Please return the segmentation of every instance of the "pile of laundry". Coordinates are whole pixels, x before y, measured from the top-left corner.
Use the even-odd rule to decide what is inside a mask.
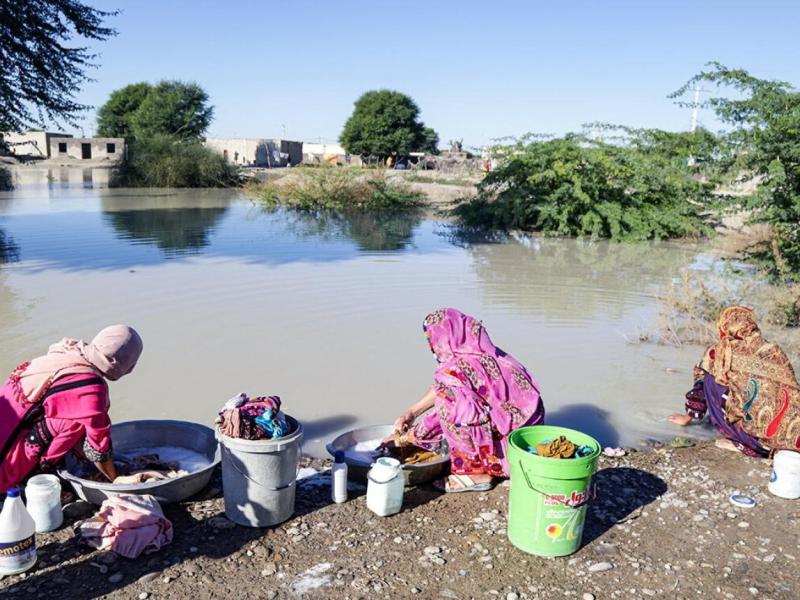
[[[589,456],[593,453],[594,449],[589,445],[584,445],[578,446],[569,440],[564,436],[559,436],[558,438],[545,440],[527,449],[532,454],[544,457],[562,459],[581,458]]]
[[[229,437],[250,440],[276,439],[283,437],[289,433],[289,425],[284,415],[281,411],[281,401],[278,396],[258,397],[251,399],[244,393],[240,393],[227,401],[220,411],[216,423],[220,433]]]
[[[173,527],[170,521],[165,517],[159,503],[152,495],[115,495],[105,500],[100,509],[93,517],[75,524],[76,531],[85,543],[97,549],[109,549],[121,556],[132,559],[144,553],[154,552],[173,541]]]

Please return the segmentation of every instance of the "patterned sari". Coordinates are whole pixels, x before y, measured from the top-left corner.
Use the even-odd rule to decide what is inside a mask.
[[[481,322],[452,308],[436,310],[427,316],[424,323],[424,330],[430,346],[440,364],[433,378],[437,396],[434,407],[411,431],[411,441],[416,445],[429,450],[437,450],[444,439],[448,443],[451,456],[452,473],[465,475],[488,474],[495,476],[508,476],[508,464],[506,458],[506,440],[510,432],[524,425],[542,424],[544,417],[544,408],[536,381],[518,361],[493,345]]]
[[[734,306],[724,310],[718,321],[720,341],[706,351],[700,364],[695,367],[695,388],[687,394],[686,413],[695,418],[702,418],[707,409],[715,426],[742,451],[748,454],[766,456],[772,451],[782,449],[800,450],[800,389],[792,366],[786,354],[778,345],[768,342],[763,338],[752,311],[744,307]]]

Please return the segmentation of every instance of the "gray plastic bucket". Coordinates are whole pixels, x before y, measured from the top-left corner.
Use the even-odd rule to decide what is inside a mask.
[[[295,483],[303,434],[302,424],[286,414],[291,433],[280,439],[255,441],[228,437],[217,431],[216,435],[220,443],[224,499],[226,516],[235,523],[251,527],[270,527],[281,523],[293,516],[295,505]]]

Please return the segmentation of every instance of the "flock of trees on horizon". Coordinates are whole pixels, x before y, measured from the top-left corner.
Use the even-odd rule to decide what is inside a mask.
[[[672,132],[605,125],[603,140],[579,132],[560,136],[526,136],[493,149],[500,162],[480,183],[477,197],[455,209],[463,224],[478,228],[531,230],[554,235],[571,235],[639,240],[702,235],[710,232],[709,220],[729,211],[747,211],[751,221],[770,225],[772,236],[750,251],[775,278],[788,281],[800,280],[800,92],[789,83],[757,78],[746,71],[711,63],[670,96],[677,101],[699,83],[714,85],[716,92],[705,104],[727,128],[724,132]],[[0,0],[0,57],[0,132],[61,122],[72,125],[89,108],[75,100],[97,58],[87,46],[75,45],[74,40],[105,41],[117,33],[104,22],[118,13],[98,10],[76,0]],[[135,83],[113,92],[98,112],[98,134],[125,137],[131,141],[128,159],[119,169],[118,182],[127,185],[214,186],[237,184],[237,170],[200,143],[214,115],[208,95],[198,84],[165,80],[154,84]],[[436,152],[438,134],[420,120],[420,109],[409,96],[388,89],[364,92],[342,130],[340,142],[352,154],[382,157],[419,151]],[[719,192],[727,185],[755,181],[754,192],[735,196]],[[9,186],[9,178],[0,171],[0,186]]]

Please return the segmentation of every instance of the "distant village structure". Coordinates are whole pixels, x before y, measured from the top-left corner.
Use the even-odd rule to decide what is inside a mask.
[[[13,155],[22,157],[25,156],[47,159],[50,155],[50,146],[52,138],[68,138],[72,136],[58,132],[34,131],[26,132],[6,132],[1,134],[9,152]]]
[[[50,140],[50,151],[49,158],[54,159],[83,160],[107,160],[118,161],[124,156],[125,138],[77,138],[63,137],[55,137]]]
[[[278,139],[256,138],[206,138],[205,145],[209,148],[223,155],[226,161],[239,166],[272,168],[277,167],[295,166],[303,162],[303,142]]]
[[[2,133],[2,138],[10,153],[20,158],[60,160],[69,162],[78,161],[118,161],[125,155],[125,138],[76,138],[69,134],[41,131],[29,131],[27,132],[12,132]]]

